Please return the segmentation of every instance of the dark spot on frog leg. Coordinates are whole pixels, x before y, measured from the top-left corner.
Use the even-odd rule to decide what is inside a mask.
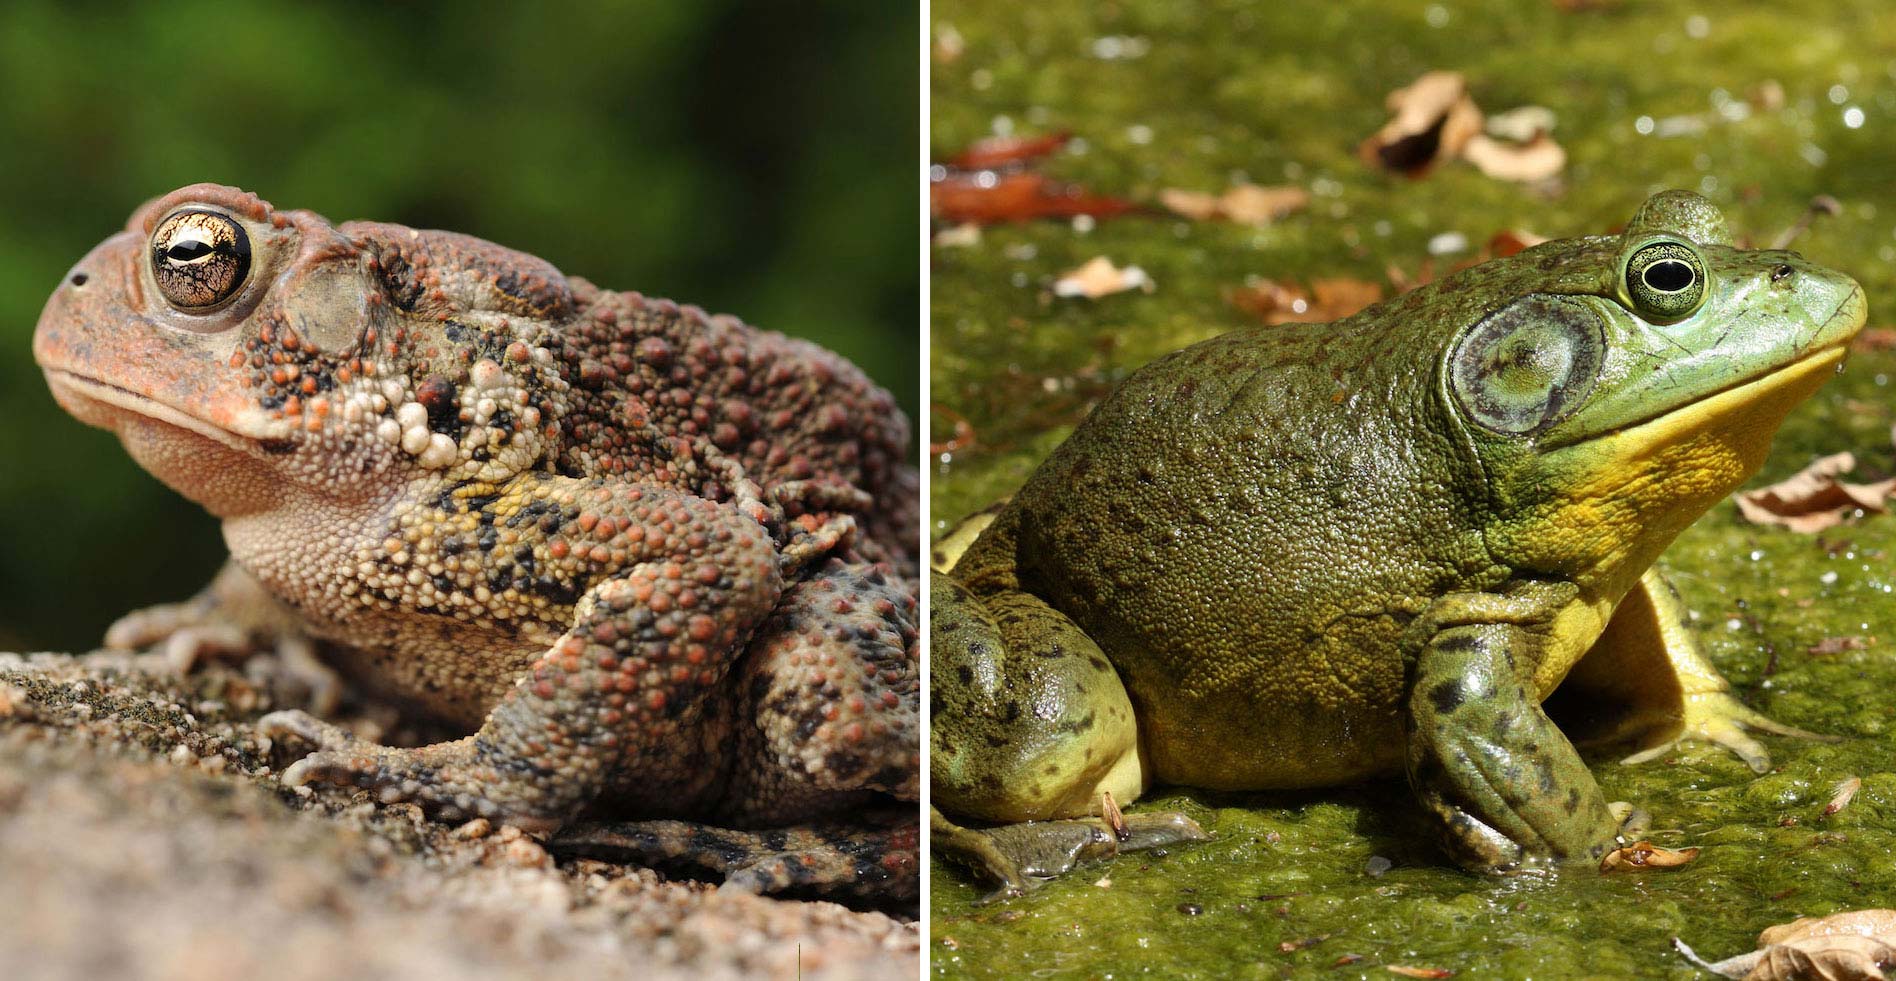
[[[1460,681],[1444,681],[1430,689],[1429,696],[1432,703],[1438,712],[1445,715],[1452,713],[1462,705],[1466,694]]]
[[[1581,796],[1578,788],[1570,788],[1564,806],[1567,813],[1572,814],[1577,813],[1581,802]]]

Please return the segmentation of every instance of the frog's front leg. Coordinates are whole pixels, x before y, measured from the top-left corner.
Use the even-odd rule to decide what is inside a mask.
[[[637,770],[647,785],[673,794],[696,778],[665,748],[697,714],[704,696],[723,680],[733,660],[781,593],[776,547],[761,524],[735,510],[686,494],[643,488],[598,504],[584,530],[595,533],[609,519],[622,532],[593,552],[624,550],[629,560],[594,583],[577,605],[573,625],[500,700],[476,734],[458,741],[408,750],[371,745],[300,712],[276,713],[261,721],[266,729],[309,738],[324,748],[284,771],[285,784],[319,781],[377,789],[384,800],[414,800],[447,817],[488,816],[532,830],[554,829],[628,770]]]
[[[1598,860],[1613,842],[1618,826],[1599,787],[1570,743],[1543,712],[1531,676],[1551,633],[1555,614],[1574,600],[1577,590],[1565,583],[1533,583],[1505,594],[1463,593],[1439,597],[1406,631],[1403,643],[1412,668],[1405,717],[1408,738],[1407,767],[1411,785],[1442,829],[1448,850],[1457,861],[1471,869],[1495,872],[1547,861]]]

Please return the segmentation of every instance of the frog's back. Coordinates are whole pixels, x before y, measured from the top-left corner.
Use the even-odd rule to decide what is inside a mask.
[[[1072,617],[1103,649],[1127,681],[1159,779],[1198,786],[1246,788],[1332,784],[1398,765],[1403,668],[1395,641],[1404,624],[1435,595],[1493,575],[1478,542],[1480,477],[1442,412],[1430,361],[1391,355],[1411,333],[1401,323],[1414,309],[1396,302],[1339,324],[1242,329],[1177,352],[1140,370],[1106,400],[1023,489],[1017,504],[1032,519],[1018,529],[1021,583]]]

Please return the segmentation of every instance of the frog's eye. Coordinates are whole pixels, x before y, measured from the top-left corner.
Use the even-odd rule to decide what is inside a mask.
[[[1466,333],[1454,350],[1450,367],[1452,392],[1472,420],[1489,429],[1509,434],[1531,434],[1548,428],[1580,407],[1594,384],[1604,357],[1604,329],[1599,315],[1582,301],[1560,296],[1535,294],[1519,298],[1484,318]]]
[[[211,210],[182,210],[167,217],[153,233],[150,244],[151,267],[159,289],[171,306],[189,312],[201,312],[217,306],[239,293],[245,283],[251,264],[251,244],[243,227],[227,215]]]
[[[1645,246],[1634,253],[1627,264],[1625,274],[1627,292],[1639,312],[1656,320],[1670,322],[1687,317],[1701,305],[1706,292],[1706,278],[1703,264],[1695,250],[1685,245],[1672,242],[1660,242]]]

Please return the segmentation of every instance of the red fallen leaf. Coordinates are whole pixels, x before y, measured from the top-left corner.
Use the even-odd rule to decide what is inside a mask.
[[[935,404],[932,408],[933,415],[950,423],[953,435],[946,441],[931,441],[929,449],[930,455],[952,454],[971,447],[977,443],[976,431],[972,425],[964,416],[941,404]]]
[[[1508,229],[1497,233],[1489,240],[1487,251],[1497,258],[1509,257],[1534,246],[1549,241],[1548,237],[1524,230]]]
[[[1033,137],[1001,136],[980,139],[946,161],[949,166],[966,170],[989,169],[1030,161],[1049,155],[1071,140],[1071,132],[1062,131]]]
[[[1674,868],[1688,863],[1698,856],[1700,849],[1693,847],[1677,850],[1664,849],[1642,840],[1631,845],[1615,849],[1607,854],[1601,861],[1600,872],[1628,869],[1653,868]]]
[[[1366,163],[1417,178],[1427,173],[1436,163],[1458,156],[1469,139],[1481,131],[1483,115],[1467,92],[1466,77],[1455,71],[1431,71],[1388,95],[1385,106],[1394,116],[1376,133],[1359,145],[1358,154]]]
[[[955,173],[930,184],[931,211],[937,219],[952,224],[968,223],[991,224],[1047,218],[1067,218],[1083,215],[1099,218],[1116,216],[1141,209],[1136,204],[1120,199],[1090,194],[1079,186],[1055,182],[1039,174],[1027,172],[1004,174],[985,170],[968,173]]]
[[[1896,490],[1896,478],[1868,484],[1850,484],[1838,478],[1854,469],[1854,455],[1844,452],[1818,459],[1797,474],[1775,484],[1736,495],[1735,500],[1742,516],[1753,523],[1783,526],[1797,532],[1812,533],[1834,526],[1852,517],[1857,510],[1879,514],[1887,509],[1886,499]]]
[[[1874,351],[1896,349],[1896,328],[1884,327],[1870,327],[1862,330],[1852,346],[1858,349]]]

